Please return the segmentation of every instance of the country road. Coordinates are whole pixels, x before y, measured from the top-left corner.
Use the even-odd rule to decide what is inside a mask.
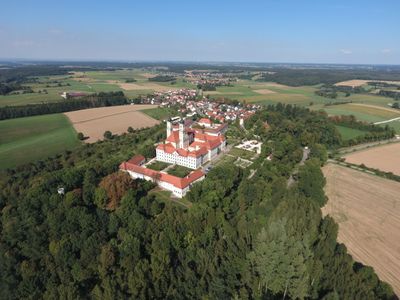
[[[383,124],[399,120],[400,122],[400,117],[397,117],[395,118],[383,121],[381,121],[373,123],[375,125]]]

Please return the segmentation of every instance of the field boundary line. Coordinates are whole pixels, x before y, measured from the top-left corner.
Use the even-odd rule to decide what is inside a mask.
[[[131,111],[115,113],[104,116],[93,118],[81,121],[76,122],[70,121],[74,124],[80,124],[96,120],[100,120],[105,118],[114,116],[126,114],[134,112],[138,112],[142,114],[147,118],[154,120],[157,120],[151,117],[139,110],[133,110]]]

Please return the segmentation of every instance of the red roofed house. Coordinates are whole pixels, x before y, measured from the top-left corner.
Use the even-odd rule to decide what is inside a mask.
[[[198,122],[199,125],[202,126],[207,127],[211,127],[212,123],[210,119],[206,118],[201,118]]]
[[[202,180],[206,177],[202,170],[196,170],[191,172],[190,174],[183,178],[178,177],[162,172],[149,169],[141,165],[142,160],[143,156],[137,155],[131,159],[126,162],[120,163],[119,169],[129,173],[131,177],[137,179],[141,179],[151,181],[156,183],[162,188],[172,192],[174,196],[181,198],[188,192],[190,188],[194,183]]]
[[[211,160],[221,152],[225,150],[226,142],[222,129],[226,129],[226,123],[215,127],[209,119],[202,119],[198,122],[199,126],[201,120],[209,125],[204,129],[194,129],[190,127],[191,125],[184,121],[180,121],[179,126],[173,126],[169,120],[167,123],[167,139],[163,144],[159,144],[156,149],[156,160],[164,162],[179,165],[193,169],[197,169],[206,162]]]

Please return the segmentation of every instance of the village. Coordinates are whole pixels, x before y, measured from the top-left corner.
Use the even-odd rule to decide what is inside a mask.
[[[158,105],[161,107],[178,107],[178,112],[187,117],[190,118],[194,116],[204,116],[210,118],[216,122],[222,123],[226,122],[230,122],[238,120],[244,120],[248,118],[258,110],[262,108],[262,106],[258,104],[246,104],[236,101],[219,102],[202,95],[201,91],[190,89],[181,89],[177,90],[174,90],[162,92],[156,92],[152,95],[141,98],[141,104],[151,104]]]

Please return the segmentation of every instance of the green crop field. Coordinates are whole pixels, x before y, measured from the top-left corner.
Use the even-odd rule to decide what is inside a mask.
[[[358,119],[362,121],[369,122],[377,122],[387,120],[393,118],[400,117],[400,110],[399,112],[387,110],[383,108],[378,107],[366,106],[350,104],[344,104],[342,105],[327,106],[323,108],[329,115],[354,115]]]
[[[346,141],[357,137],[366,134],[366,132],[361,130],[350,128],[342,126],[336,125],[336,127],[341,135],[342,139]]]
[[[74,148],[80,143],[77,138],[77,134],[70,123],[66,116],[62,114],[53,114],[48,115],[20,118],[0,121],[0,169],[10,168],[27,163],[52,156],[65,150]]]
[[[160,108],[154,108],[142,110],[140,111],[142,112],[153,118],[157,120],[165,120],[171,117],[176,116],[176,111],[172,109],[168,108],[164,108],[158,107]]]

